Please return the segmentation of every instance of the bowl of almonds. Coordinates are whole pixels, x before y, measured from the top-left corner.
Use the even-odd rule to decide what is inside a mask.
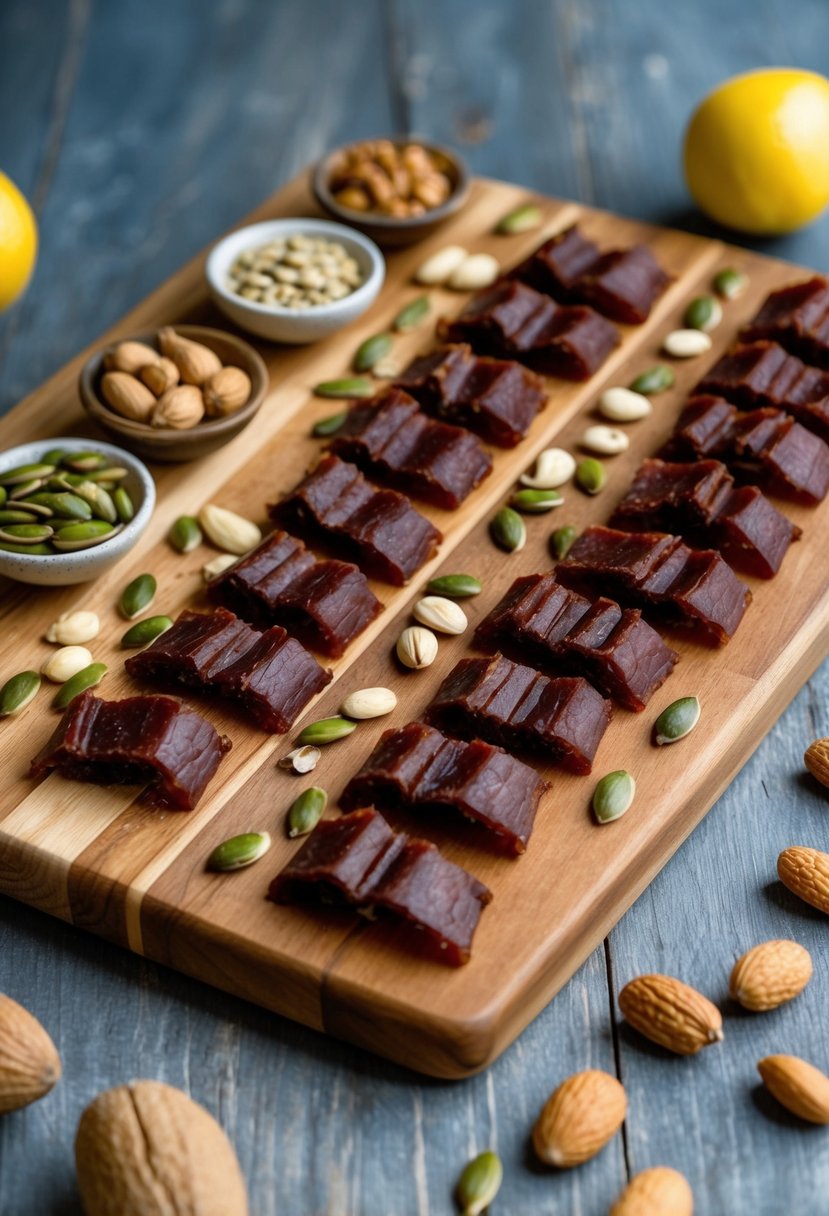
[[[262,359],[249,344],[232,334],[200,326],[180,325],[164,327],[113,343],[91,357],[80,372],[79,391],[84,408],[102,428],[142,457],[163,462],[179,462],[201,457],[223,445],[247,426],[261,405],[268,387],[268,372]]]

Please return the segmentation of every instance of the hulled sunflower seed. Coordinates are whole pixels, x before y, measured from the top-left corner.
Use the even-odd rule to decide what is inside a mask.
[[[473,576],[465,574],[450,574],[436,577],[428,582],[426,589],[429,593],[441,596],[447,596],[453,598],[468,598],[480,594],[482,587],[481,582]]]
[[[621,817],[630,807],[635,796],[636,784],[631,774],[624,770],[616,770],[603,776],[596,786],[592,800],[592,807],[597,820],[601,824],[609,823]]]
[[[52,702],[53,707],[60,710],[65,709],[75,697],[100,683],[108,670],[106,664],[99,662],[94,662],[74,675],[62,685]]]
[[[292,838],[310,833],[317,825],[325,810],[327,803],[327,793],[319,787],[311,787],[307,789],[296,798],[289,808],[287,816],[287,835]]]
[[[520,515],[510,507],[503,507],[496,514],[490,522],[490,533],[493,540],[498,547],[509,553],[520,551],[526,543],[526,527]]]
[[[170,616],[158,615],[152,617],[148,617],[138,621],[125,632],[121,639],[121,648],[135,648],[147,646],[157,639],[174,624]]]
[[[695,695],[678,699],[665,708],[656,720],[654,727],[654,741],[657,746],[673,743],[683,738],[693,730],[699,720],[701,709],[700,700]]]
[[[34,671],[28,670],[19,673],[7,680],[0,690],[0,717],[11,716],[20,712],[34,699],[41,685],[41,675]]]
[[[468,620],[464,611],[454,600],[445,597],[432,595],[424,597],[415,603],[412,609],[412,614],[419,623],[437,632],[452,635],[461,635],[468,626]]]
[[[397,697],[392,690],[382,687],[370,687],[353,691],[345,699],[341,707],[341,712],[345,717],[358,720],[371,719],[387,715],[393,711],[397,704]]]
[[[147,609],[155,597],[157,590],[157,581],[153,575],[148,573],[143,573],[131,581],[123,591],[119,601],[119,608],[122,615],[127,619],[134,619]]]
[[[308,744],[316,746],[323,746],[337,741],[349,735],[356,729],[357,723],[339,716],[333,716],[310,724],[301,731],[298,737],[298,742],[301,746]]]
[[[576,461],[570,453],[560,448],[550,448],[541,452],[537,458],[533,473],[525,473],[520,476],[520,483],[528,488],[549,490],[562,486],[573,477],[576,466]]]
[[[232,837],[216,847],[209,855],[206,865],[207,869],[220,872],[230,872],[249,866],[264,856],[271,846],[271,838],[267,832],[249,832]]]
[[[412,670],[420,670],[431,665],[437,657],[438,651],[438,640],[435,634],[429,629],[422,626],[410,626],[403,630],[396,643],[396,653],[399,660],[404,666]]]

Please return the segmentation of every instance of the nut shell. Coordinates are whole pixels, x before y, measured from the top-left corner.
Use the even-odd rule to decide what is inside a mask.
[[[829,915],[829,854],[804,846],[793,846],[780,853],[777,864],[777,870],[780,879],[788,889],[812,906]]]
[[[620,1129],[627,1111],[627,1098],[624,1088],[616,1078],[602,1070],[585,1070],[571,1076],[561,1083],[548,1099],[541,1111],[533,1131],[533,1145],[538,1158],[546,1164],[561,1168],[568,1168],[581,1164],[596,1155]]]
[[[829,738],[820,738],[811,743],[804,753],[804,763],[810,774],[823,786],[829,787]]]
[[[22,1006],[7,996],[0,994],[0,1114],[23,1108],[46,1095],[61,1077],[61,1062],[53,1041],[38,1020]]]
[[[757,1012],[770,1010],[800,995],[814,973],[810,953],[797,942],[781,939],[760,943],[742,955],[735,964],[731,974],[729,987],[731,996],[745,1008]]]
[[[704,1047],[723,1039],[722,1017],[716,1006],[700,993],[674,977],[658,974],[647,974],[630,981],[621,991],[618,998],[620,1010],[629,1023],[646,1037],[677,1054],[684,1055],[694,1054]]]
[[[693,1216],[693,1194],[689,1184],[682,1174],[670,1167],[653,1167],[635,1175],[610,1209],[609,1216]]]
[[[792,1113],[809,1122],[824,1125],[829,1124],[829,1077],[813,1065],[795,1056],[779,1054],[760,1059],[757,1066],[764,1085],[781,1104]]]

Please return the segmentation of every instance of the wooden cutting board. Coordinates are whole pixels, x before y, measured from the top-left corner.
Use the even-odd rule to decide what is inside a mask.
[[[207,546],[181,557],[163,539],[173,519],[212,500],[266,524],[264,504],[292,487],[322,447],[310,426],[339,407],[311,396],[313,383],[345,374],[362,339],[386,328],[403,303],[421,293],[411,273],[429,253],[449,242],[495,253],[505,266],[515,263],[548,235],[577,220],[602,247],[646,241],[676,280],[644,326],[623,329],[623,343],[587,385],[550,380],[550,402],[517,450],[494,452],[494,472],[457,512],[423,508],[446,535],[438,557],[404,590],[374,585],[386,609],[334,667],[334,681],[303,718],[307,721],[336,712],[346,692],[370,685],[392,686],[400,701],[392,717],[360,725],[351,737],[326,749],[315,773],[303,779],[275,767],[292,745],[289,738],[265,736],[206,698],[200,707],[235,744],[195,812],[151,811],[138,802],[136,787],[95,787],[51,776],[36,786],[28,776],[28,764],[57,722],[46,691],[18,718],[0,722],[0,891],[296,1020],[438,1077],[464,1077],[491,1063],[562,986],[698,823],[829,648],[829,571],[824,558],[829,502],[816,509],[782,506],[805,530],[773,581],[750,580],[755,599],[733,642],[719,652],[680,640],[681,662],[643,715],[616,710],[589,779],[543,770],[552,783],[526,854],[517,860],[494,856],[474,827],[400,816],[394,822],[430,839],[493,888],[494,902],[484,913],[469,964],[455,971],[406,953],[394,926],[345,913],[277,907],[264,899],[269,881],[298,846],[284,836],[284,810],[312,782],[328,790],[332,805],[385,728],[420,717],[443,676],[468,650],[470,631],[517,575],[549,569],[548,536],[555,526],[605,522],[641,459],[655,451],[671,430],[687,391],[727,346],[770,288],[801,278],[802,269],[677,231],[655,228],[575,204],[531,196],[520,186],[477,180],[465,210],[424,243],[389,255],[386,285],[375,306],[357,324],[319,345],[293,349],[258,344],[271,374],[271,389],[254,424],[222,450],[194,464],[153,467],[160,496],[154,518],[136,550],[98,582],[76,588],[42,589],[4,583],[0,608],[0,683],[24,667],[38,667],[52,649],[41,639],[49,622],[72,607],[92,608],[103,622],[92,652],[111,666],[99,693],[114,698],[136,690],[123,671],[117,598],[125,583],[143,570],[156,574],[160,589],[154,609],[174,615],[184,606],[206,606],[200,568],[214,553]],[[727,304],[711,353],[676,365],[676,388],[657,397],[652,417],[630,427],[631,449],[608,462],[608,486],[593,499],[568,486],[564,505],[546,516],[527,517],[528,543],[520,553],[506,556],[489,541],[486,523],[539,451],[553,443],[575,450],[603,386],[624,383],[657,360],[663,335],[680,324],[685,305],[727,264],[748,272],[751,287],[740,300]],[[392,659],[393,645],[427,579],[439,572],[473,572],[485,585],[480,597],[462,602],[471,622],[466,636],[443,640],[433,668],[405,674]],[[85,351],[0,422],[0,446],[61,435],[94,435],[79,406],[76,382]],[[163,324],[188,321],[224,325],[207,301],[199,257],[161,287],[96,344]],[[215,844],[240,831],[265,829],[275,841],[267,857],[249,869],[225,876],[205,873],[204,861]],[[601,828],[591,820],[589,802],[596,777],[621,766],[636,775],[636,803],[622,820]],[[702,719],[693,734],[676,746],[656,750],[650,742],[653,719],[674,698],[694,694],[702,699]],[[316,213],[303,178],[281,190],[250,219]],[[516,205],[533,200],[543,209],[544,230],[508,237],[492,235],[495,222]],[[434,341],[431,321],[394,342],[401,364]],[[466,297],[433,289],[433,317],[458,311]]]

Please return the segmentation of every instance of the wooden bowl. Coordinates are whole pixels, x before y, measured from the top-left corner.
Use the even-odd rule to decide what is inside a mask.
[[[446,219],[457,212],[466,202],[470,186],[470,174],[465,162],[458,154],[444,147],[421,140],[393,139],[395,146],[416,142],[435,157],[452,184],[452,191],[444,203],[417,216],[403,218],[384,215],[378,212],[363,212],[344,207],[335,199],[329,185],[334,167],[350,145],[345,145],[326,155],[312,170],[312,188],[317,201],[329,214],[361,231],[382,246],[402,246],[411,244],[431,234]]]
[[[176,332],[182,336],[201,343],[215,352],[223,364],[241,368],[250,377],[252,389],[248,402],[234,413],[224,417],[205,420],[188,429],[157,428],[125,418],[115,412],[101,396],[100,387],[104,359],[118,343],[112,343],[89,358],[80,372],[79,392],[83,408],[101,427],[130,450],[147,459],[165,463],[184,462],[204,456],[228,442],[248,425],[261,405],[269,385],[267,368],[259,354],[244,340],[229,333],[201,326],[174,325]],[[160,351],[157,329],[121,339],[140,341]]]

